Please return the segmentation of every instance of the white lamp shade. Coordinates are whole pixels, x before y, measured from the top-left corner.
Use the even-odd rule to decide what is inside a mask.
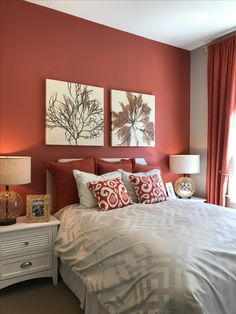
[[[190,174],[199,173],[200,171],[200,156],[198,155],[170,155],[169,158],[169,167],[171,172],[181,174]]]
[[[0,156],[0,185],[16,185],[27,184],[31,182],[31,157],[19,156]]]

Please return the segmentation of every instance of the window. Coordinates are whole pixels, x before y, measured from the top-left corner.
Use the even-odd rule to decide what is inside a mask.
[[[236,204],[236,112],[235,112],[231,115],[230,122],[229,142],[229,170],[228,191],[229,201]]]

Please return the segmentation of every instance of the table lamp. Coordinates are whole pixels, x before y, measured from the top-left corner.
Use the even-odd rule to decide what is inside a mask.
[[[181,198],[191,198],[191,197],[195,192],[195,185],[194,181],[190,178],[186,176],[186,174],[190,174],[199,173],[200,171],[200,156],[198,155],[170,155],[169,158],[169,167],[171,172],[180,174],[184,174],[184,177],[178,178],[174,185],[174,189],[177,195]]]
[[[10,225],[16,223],[16,219],[21,213],[23,208],[23,204],[22,197],[18,193],[11,190],[9,188],[10,185],[18,185],[27,184],[31,182],[31,157],[15,156],[0,156],[0,185],[5,185],[5,190],[0,192],[0,225]]]

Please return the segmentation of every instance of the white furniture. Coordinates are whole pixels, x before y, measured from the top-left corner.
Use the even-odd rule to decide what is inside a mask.
[[[43,223],[26,223],[26,217],[17,217],[17,224],[6,226],[0,226],[0,289],[21,281],[42,277],[53,277],[53,284],[56,285],[58,278],[58,265],[57,258],[54,254],[53,250],[55,238],[57,234],[58,226],[60,223],[57,219],[50,215],[50,221]]]

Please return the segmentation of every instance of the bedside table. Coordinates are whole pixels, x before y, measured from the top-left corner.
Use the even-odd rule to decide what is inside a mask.
[[[53,249],[55,240],[60,222],[52,216],[50,216],[50,221],[43,223],[26,223],[26,217],[17,217],[17,224],[6,226],[0,226],[0,289],[6,287],[15,283],[30,279],[42,277],[52,277],[54,286],[57,284],[58,276],[58,263],[57,258],[54,254]]]

